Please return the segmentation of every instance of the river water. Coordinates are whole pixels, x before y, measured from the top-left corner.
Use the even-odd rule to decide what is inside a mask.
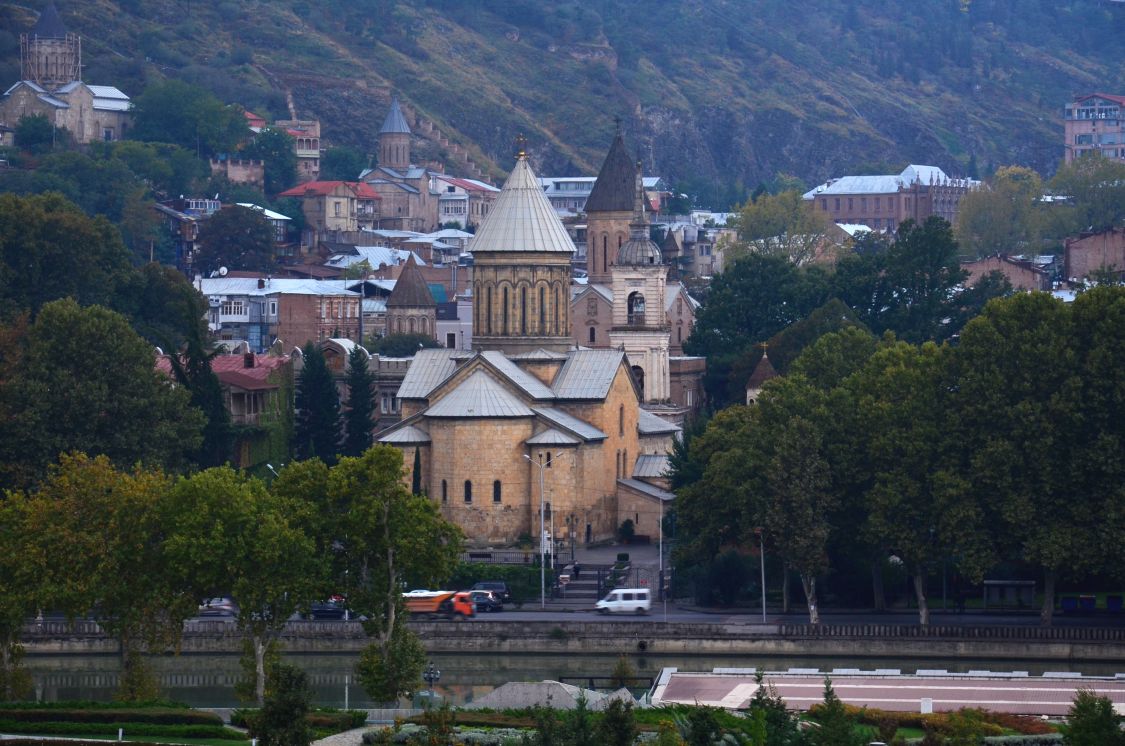
[[[1091,675],[1112,675],[1125,670],[1125,661],[1096,662],[1020,661],[901,659],[842,657],[703,656],[631,654],[628,659],[639,677],[655,677],[663,667],[674,666],[683,671],[710,671],[716,667],[755,667],[774,671],[797,667],[829,672],[834,668],[899,668],[905,673],[921,669],[944,669],[957,673],[975,670],[1026,671],[1032,676],[1048,671],[1071,671]],[[444,654],[431,656],[442,675],[434,690],[455,704],[473,701],[507,681],[569,680],[588,677],[609,677],[617,660],[613,656]],[[197,707],[220,708],[239,706],[233,688],[241,673],[238,655],[153,656],[151,663],[166,697]],[[29,655],[25,660],[40,700],[110,700],[117,685],[119,658],[112,655]],[[355,682],[354,669],[358,654],[305,654],[286,656],[287,660],[301,667],[309,675],[317,705],[360,708],[376,707]]]

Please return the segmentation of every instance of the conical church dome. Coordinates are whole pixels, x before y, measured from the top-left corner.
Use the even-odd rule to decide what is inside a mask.
[[[521,153],[499,196],[469,245],[469,251],[474,254],[490,252],[538,252],[574,254],[574,244],[545,195],[524,154]]]

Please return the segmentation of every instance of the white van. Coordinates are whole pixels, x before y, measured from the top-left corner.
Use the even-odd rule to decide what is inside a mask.
[[[620,588],[610,591],[605,598],[597,602],[596,609],[599,613],[626,613],[645,614],[649,612],[651,604],[650,591],[646,588]]]

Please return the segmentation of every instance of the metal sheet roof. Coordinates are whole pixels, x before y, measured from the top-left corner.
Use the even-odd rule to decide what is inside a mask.
[[[502,374],[509,379],[532,398],[539,400],[550,400],[554,398],[552,390],[533,375],[520,368],[505,356],[502,352],[492,350],[482,352],[482,358],[492,365]]]
[[[573,242],[540,187],[525,156],[520,156],[489,213],[483,221],[474,238],[469,241],[469,251],[473,253],[496,252],[533,252],[574,254],[575,250]]]
[[[604,399],[608,393],[624,355],[621,350],[595,349],[578,349],[571,353],[553,383],[552,388],[557,399]]]
[[[458,366],[458,362],[452,358],[450,350],[442,348],[421,349],[415,354],[397,393],[398,399],[413,399],[426,398],[438,385],[449,377]]]
[[[607,435],[597,428],[559,409],[547,407],[532,409],[535,413],[555,427],[571,432],[586,441],[605,440]]]
[[[290,217],[285,215],[252,203],[236,203],[237,205],[260,213],[269,220],[280,220],[291,221]]]
[[[380,130],[379,134],[396,133],[401,133],[410,134],[411,130],[403,114],[396,96],[392,100],[390,109]]]
[[[528,417],[533,416],[532,410],[484,369],[478,369],[472,373],[460,384],[423,412],[424,416],[434,418],[497,418]]]
[[[668,476],[669,464],[669,456],[666,454],[642,454],[637,456],[632,475],[635,478],[659,478]]]
[[[396,445],[417,445],[431,443],[431,438],[427,433],[413,425],[406,425],[390,432],[378,438],[378,442]]]
[[[576,446],[580,444],[580,440],[553,428],[549,428],[533,436],[524,442],[528,445]]]
[[[642,408],[639,410],[638,425],[638,433],[643,436],[649,435],[672,434],[681,432],[682,428]]]
[[[202,278],[197,281],[196,287],[204,295],[232,295],[261,296],[281,293],[288,294],[312,295],[353,296],[360,295],[346,287],[344,281],[330,280],[318,280],[303,278],[273,278],[266,280],[262,288],[258,288],[259,278],[245,278],[220,277],[218,278]]]
[[[665,502],[673,501],[675,497],[674,493],[662,489],[651,484],[634,479],[627,478],[617,480],[618,484],[623,485],[635,491]]]

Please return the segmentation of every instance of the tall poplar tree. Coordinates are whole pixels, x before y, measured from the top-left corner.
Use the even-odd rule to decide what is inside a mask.
[[[344,415],[345,439],[342,451],[346,456],[359,456],[372,445],[372,416],[375,408],[373,388],[375,380],[368,367],[368,353],[358,345],[348,354],[347,383],[349,392],[348,407]]]
[[[302,350],[304,364],[297,381],[295,401],[297,411],[295,433],[295,449],[298,456],[304,459],[317,457],[329,464],[334,463],[338,452],[339,436],[340,405],[334,382],[322,352],[310,342]]]

